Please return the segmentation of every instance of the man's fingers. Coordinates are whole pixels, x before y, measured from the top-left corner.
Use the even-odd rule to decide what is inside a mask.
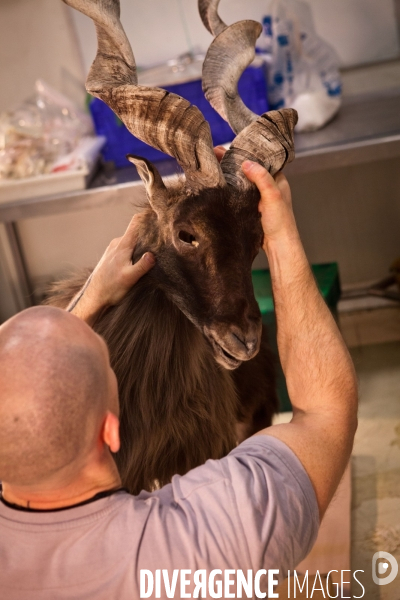
[[[281,170],[280,172],[276,174],[274,178],[278,186],[278,188],[280,184],[287,183],[287,179]]]
[[[117,247],[120,242],[122,238],[121,237],[119,238],[115,238],[112,240],[111,241],[109,245],[109,249],[113,249]]]
[[[146,271],[153,267],[156,261],[154,256],[151,252],[147,252],[139,259],[148,265],[148,267],[146,270]]]
[[[155,265],[155,259],[154,255],[150,252],[146,252],[131,268],[131,275],[132,279],[131,286],[135,283]]]
[[[136,244],[137,240],[137,235],[138,225],[140,218],[140,214],[135,214],[132,218],[124,234],[120,240],[120,244],[125,247],[133,249]]]
[[[249,180],[255,184],[260,191],[261,195],[266,194],[276,193],[278,190],[277,184],[276,184],[274,179],[266,169],[257,163],[250,161],[245,161],[242,165],[242,169],[245,174]]]
[[[227,150],[222,146],[217,146],[214,148],[214,152],[218,161],[221,162],[221,161]]]

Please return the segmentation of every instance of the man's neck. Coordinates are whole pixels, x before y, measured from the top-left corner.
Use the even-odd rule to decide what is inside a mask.
[[[48,483],[44,486],[18,486],[3,482],[2,496],[6,502],[20,507],[41,510],[51,510],[70,507],[84,502],[91,499],[99,493],[121,488],[121,480],[114,462],[111,458],[111,462],[86,468],[78,477],[68,482]]]

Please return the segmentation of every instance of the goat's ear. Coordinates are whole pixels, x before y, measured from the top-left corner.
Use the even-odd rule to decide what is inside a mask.
[[[167,204],[168,195],[167,190],[159,173],[155,166],[149,161],[147,159],[130,154],[127,154],[127,159],[135,165],[144,184],[151,206],[158,216],[164,212]]]

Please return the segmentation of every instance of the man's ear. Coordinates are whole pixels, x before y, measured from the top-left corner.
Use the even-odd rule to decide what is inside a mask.
[[[107,411],[103,426],[102,437],[103,437],[103,441],[109,448],[112,453],[116,453],[120,448],[119,423],[119,419],[113,412]]]
[[[135,165],[143,182],[151,205],[153,209],[159,217],[165,212],[168,196],[167,189],[156,167],[149,161],[147,159],[130,154],[125,157]]]

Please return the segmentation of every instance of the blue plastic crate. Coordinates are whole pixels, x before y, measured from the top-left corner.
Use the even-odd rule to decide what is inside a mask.
[[[105,135],[107,142],[102,151],[105,161],[113,161],[117,167],[125,167],[130,164],[126,158],[126,154],[130,153],[142,156],[154,162],[166,160],[169,156],[151,147],[135,137],[130,133],[109,107],[97,98],[93,98],[90,103],[90,109],[94,122],[97,135]],[[235,136],[229,125],[220,117],[207,101],[202,90],[201,79],[175,85],[165,86],[165,89],[181,96],[200,109],[206,119],[210,124],[214,145],[222,144],[231,141]],[[268,110],[267,96],[266,75],[264,66],[247,68],[242,75],[238,85],[240,95],[246,105],[255,113],[262,114]]]

